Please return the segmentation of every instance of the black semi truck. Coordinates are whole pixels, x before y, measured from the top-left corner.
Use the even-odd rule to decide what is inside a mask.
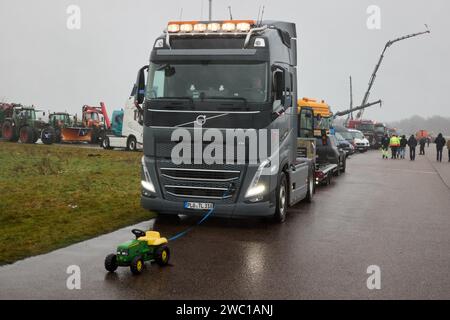
[[[201,215],[210,210],[214,210],[214,215],[230,217],[245,216],[273,216],[276,221],[284,222],[288,207],[304,199],[311,200],[314,192],[314,166],[315,152],[313,140],[301,142],[299,122],[309,123],[305,115],[299,115],[297,108],[297,52],[295,24],[289,22],[241,20],[237,21],[169,22],[164,33],[155,40],[149,63],[148,76],[142,68],[137,75],[136,103],[143,104],[144,118],[144,155],[142,159],[142,206],[161,215],[185,214],[190,215]],[[310,152],[299,152],[299,147],[307,147]],[[254,152],[256,142],[258,153]],[[266,143],[266,152],[262,152]]]

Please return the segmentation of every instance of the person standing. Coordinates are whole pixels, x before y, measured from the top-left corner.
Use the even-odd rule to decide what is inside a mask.
[[[400,146],[400,141],[398,137],[394,134],[390,139],[390,143],[391,151],[392,154],[391,159],[397,159],[398,155],[398,150]]]
[[[408,140],[407,140],[405,135],[402,135],[401,139],[400,140],[400,155],[401,159],[405,159],[405,153],[406,145],[408,144]]]
[[[390,143],[390,140],[387,134],[385,134],[382,139],[381,141],[382,151],[382,158],[384,159],[388,159],[388,151]]]
[[[423,137],[419,140],[420,150],[419,156],[420,155],[425,155],[425,149],[426,139],[427,138]]]
[[[435,140],[436,147],[437,153],[437,160],[438,162],[442,162],[442,157],[443,149],[444,145],[445,147],[446,141],[443,137],[442,132],[441,134],[440,132]]]
[[[448,138],[447,142],[446,146],[447,144],[448,154],[448,162],[450,162],[450,138],[449,140]]]
[[[416,150],[417,144],[418,144],[417,140],[414,135],[411,135],[409,139],[408,140],[408,144],[410,152],[410,160],[413,161],[415,160]]]

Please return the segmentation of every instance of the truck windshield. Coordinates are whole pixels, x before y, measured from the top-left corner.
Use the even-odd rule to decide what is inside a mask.
[[[381,126],[377,126],[376,125],[375,130],[377,133],[383,133],[384,135],[385,129],[385,128]]]
[[[267,73],[267,63],[230,63],[202,61],[193,63],[180,63],[160,64],[150,63],[148,81],[146,91],[146,99],[171,98],[187,98],[195,100],[220,99],[227,99],[240,100],[248,102],[263,102],[267,101]]]
[[[364,131],[374,131],[374,125],[372,124],[360,124],[358,125],[357,126],[357,130]]]

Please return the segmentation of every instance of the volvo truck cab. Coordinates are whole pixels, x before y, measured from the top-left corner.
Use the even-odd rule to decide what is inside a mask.
[[[312,159],[305,154],[298,156],[298,129],[296,55],[296,29],[293,23],[278,21],[199,21],[169,22],[163,35],[156,39],[151,53],[147,81],[142,70],[138,73],[137,82],[136,103],[143,105],[144,121],[144,155],[142,159],[142,206],[163,215],[179,214],[201,215],[213,208],[215,216],[272,216],[278,221],[285,221],[288,206],[305,199],[311,200],[314,183],[314,169]]]

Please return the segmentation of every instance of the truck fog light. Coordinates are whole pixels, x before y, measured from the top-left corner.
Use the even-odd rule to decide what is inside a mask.
[[[142,180],[141,182],[141,186],[146,190],[154,193],[155,191],[154,185],[151,182]]]

